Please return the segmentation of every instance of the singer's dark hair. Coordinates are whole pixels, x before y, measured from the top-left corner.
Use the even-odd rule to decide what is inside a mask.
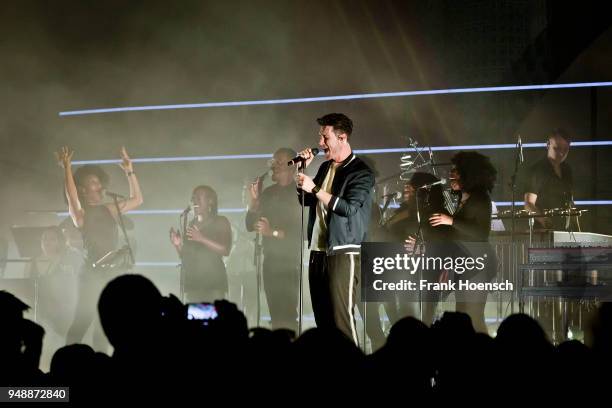
[[[349,139],[352,133],[353,127],[353,123],[351,119],[345,115],[341,113],[331,113],[317,119],[317,123],[321,126],[332,126],[334,131],[338,135],[344,133],[347,135],[347,140]]]
[[[211,187],[207,185],[200,185],[194,188],[193,193],[200,192],[204,192],[207,197],[211,202],[211,215],[215,216],[218,215],[218,199],[216,191]]]
[[[493,166],[489,158],[477,152],[471,151],[462,151],[457,153],[451,158],[451,162],[455,167],[459,175],[462,190],[469,193],[480,192],[490,193],[494,186],[496,180],[497,172]]]
[[[571,139],[567,131],[561,128],[556,128],[558,129],[555,129],[551,132],[550,133],[547,139],[547,143],[550,139],[557,137],[564,139],[567,143],[571,143]]]
[[[286,155],[290,158],[296,157],[297,156],[297,152],[294,150],[290,148],[286,147],[283,147],[276,150],[277,151],[273,154],[282,154]]]
[[[103,170],[101,166],[95,165],[83,165],[76,170],[73,175],[77,189],[77,194],[82,205],[86,205],[86,201],[85,201],[79,188],[77,187],[83,186],[87,177],[92,176],[96,176],[101,183],[102,187],[106,189],[109,183],[110,178],[107,172]],[[65,191],[62,191],[62,196],[64,201],[67,206],[68,200],[66,196]]]
[[[108,186],[110,178],[107,172],[103,170],[101,166],[95,165],[83,165],[77,169],[74,173],[75,184],[78,186],[83,186],[86,178],[93,175],[97,177],[104,188]]]

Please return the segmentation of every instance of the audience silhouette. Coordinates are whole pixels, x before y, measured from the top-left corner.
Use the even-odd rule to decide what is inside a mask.
[[[512,314],[500,324],[495,338],[476,332],[468,315],[456,312],[447,312],[430,327],[412,316],[399,320],[391,329],[383,347],[367,356],[339,330],[313,328],[298,337],[290,330],[248,329],[245,317],[232,302],[214,301],[218,317],[210,320],[189,320],[186,307],[173,295],[163,296],[151,281],[143,276],[127,274],[110,281],[99,296],[98,309],[101,325],[113,349],[112,355],[96,352],[85,344],[72,344],[58,349],[52,359],[49,374],[38,369],[44,334],[43,328],[23,316],[29,307],[10,293],[0,290],[0,386],[70,386],[70,400],[74,402],[149,401],[164,402],[219,397],[234,401],[249,400],[263,392],[265,398],[278,399],[294,398],[300,386],[319,395],[349,395],[348,399],[363,402],[380,398],[402,401],[417,397],[440,402],[460,401],[485,403],[504,395],[506,402],[523,399],[530,395],[531,400],[563,401],[564,396],[575,397],[597,390],[605,390],[606,371],[612,355],[612,305],[603,302],[593,326],[593,346],[589,347],[575,340],[554,346],[536,320],[524,314]],[[361,378],[365,387],[355,387]]]

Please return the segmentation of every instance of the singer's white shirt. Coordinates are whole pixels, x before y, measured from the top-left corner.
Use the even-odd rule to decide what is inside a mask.
[[[316,251],[327,251],[327,236],[328,232],[327,217],[328,210],[325,206],[322,201],[319,200],[316,207],[316,217],[313,230],[310,249]],[[329,167],[327,174],[321,186],[321,190],[331,194],[332,185],[336,170],[339,167],[340,163],[332,163]]]

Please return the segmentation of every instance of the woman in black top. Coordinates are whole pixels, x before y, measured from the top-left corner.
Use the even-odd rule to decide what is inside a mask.
[[[473,282],[490,282],[496,274],[496,260],[494,252],[488,242],[491,225],[491,201],[490,194],[493,188],[497,174],[488,157],[476,152],[458,152],[451,160],[453,166],[450,176],[452,189],[461,193],[461,199],[458,208],[452,217],[446,214],[434,214],[430,219],[431,226],[450,225],[449,238],[456,244],[457,250],[454,256],[483,256],[483,251],[487,254],[486,266],[483,271],[471,270],[459,275],[455,273],[456,279]],[[456,291],[456,310],[468,314],[471,318],[476,331],[487,333],[484,315],[487,295],[487,291]]]
[[[437,177],[429,173],[416,172],[404,186],[403,201],[399,208],[389,220],[385,223],[385,227],[394,242],[405,242],[406,250],[410,253],[414,252],[414,246],[418,239],[419,243],[424,245],[425,251],[429,256],[436,256],[437,248],[437,243],[443,240],[447,233],[448,227],[443,225],[435,227],[429,224],[429,217],[435,214],[446,213],[441,185],[435,185],[428,188],[424,186],[440,181]],[[419,317],[419,302],[409,300],[403,294],[399,293],[396,310],[390,309],[390,318],[395,321],[407,316]],[[422,320],[428,325],[432,323],[436,305],[440,294],[436,292],[425,291],[421,292],[422,308]],[[411,277],[417,280],[423,279],[432,282],[437,282],[439,277],[439,271],[430,270],[421,274],[417,274]],[[420,216],[420,223],[417,221]]]
[[[216,191],[208,186],[201,185],[195,188],[192,194],[192,201],[196,218],[188,225],[185,241],[173,227],[170,231],[171,241],[181,258],[184,288],[185,302],[210,302],[227,297],[228,281],[223,257],[229,255],[232,241],[231,225],[226,217],[218,215],[218,203]]]
[[[105,255],[118,248],[118,233],[117,220],[119,216],[114,203],[104,203],[104,191],[110,179],[107,174],[100,166],[89,165],[81,166],[73,175],[71,162],[74,151],[67,147],[63,147],[56,154],[57,159],[64,172],[64,190],[68,204],[69,214],[74,224],[81,231],[85,252],[85,264],[79,279],[79,297],[74,320],[67,334],[67,344],[81,342],[96,314],[96,306],[100,292],[104,286],[118,271],[109,271],[93,265]],[[126,174],[130,190],[129,198],[119,201],[119,209],[121,213],[135,209],[143,203],[143,199],[139,184],[135,174],[132,162],[125,148],[121,147],[122,168]],[[94,346],[100,350],[108,345],[97,320],[94,329]]]

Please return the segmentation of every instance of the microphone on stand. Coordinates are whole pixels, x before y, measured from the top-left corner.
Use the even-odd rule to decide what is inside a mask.
[[[429,163],[431,166],[432,171],[433,175],[437,177],[438,176],[434,160],[433,150],[432,150],[431,146],[428,147],[429,157]]]
[[[192,206],[193,205],[188,205],[185,209],[181,214],[181,216],[185,216],[192,210]],[[194,205],[193,207],[197,207],[197,205]]]
[[[517,144],[519,156],[519,159],[520,163],[524,163],[523,149],[522,140],[520,134],[518,136]]]
[[[386,199],[388,198],[401,199],[403,195],[403,193],[399,191],[394,192],[390,193],[389,193],[382,196],[382,198]]]
[[[105,190],[104,189],[104,194],[109,197],[113,198],[122,199],[126,199],[127,197],[121,194],[116,193]]]
[[[443,185],[447,184],[450,179],[443,178],[435,182],[426,184],[419,187],[419,189],[428,189],[434,186],[439,185]]]
[[[295,157],[288,162],[288,166],[292,166],[299,163],[304,162],[306,159],[298,155],[298,156]],[[313,156],[315,156],[319,153],[319,149],[315,147],[316,148],[311,148],[311,153],[312,151]]]
[[[195,211],[199,206],[196,204],[193,204],[189,205],[181,212],[180,217],[182,219],[184,218],[185,222],[186,220],[187,222],[189,213],[193,211],[195,216]]]

